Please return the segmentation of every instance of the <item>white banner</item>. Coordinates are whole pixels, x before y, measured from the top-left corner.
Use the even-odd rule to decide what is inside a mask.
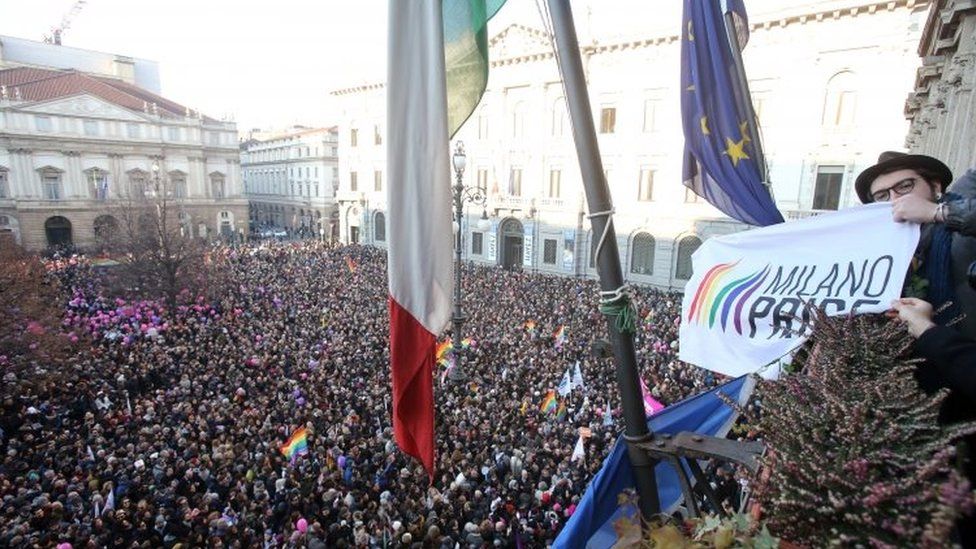
[[[709,239],[693,255],[693,275],[685,287],[680,328],[680,359],[723,374],[734,376],[754,372],[786,355],[806,338],[811,328],[811,319],[807,304],[822,309],[830,316],[852,313],[880,313],[889,309],[891,301],[899,297],[920,233],[918,224],[893,222],[890,203],[876,203],[795,221]],[[765,377],[776,377],[779,368],[771,367],[762,372]]]

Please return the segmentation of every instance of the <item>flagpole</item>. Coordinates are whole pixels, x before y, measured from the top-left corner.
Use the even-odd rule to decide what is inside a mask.
[[[568,0],[548,0],[556,46],[556,52],[565,87],[567,104],[572,124],[575,144],[592,224],[592,234],[602,242],[596,260],[602,292],[615,292],[624,285],[614,228],[609,213],[613,210],[612,202],[602,166],[572,13]],[[628,455],[632,466],[639,499],[639,507],[643,518],[649,519],[660,511],[654,467],[657,462],[635,445],[649,442],[654,438],[647,426],[638,380],[633,335],[619,332],[615,322],[616,317],[607,316],[608,329],[616,362],[616,378],[622,401],[625,420],[625,439],[628,444]]]
[[[750,88],[746,76],[733,14],[730,10],[725,9],[724,18],[729,45],[735,70],[735,84],[738,89],[741,104],[737,107],[746,114],[751,141],[754,147],[757,167],[763,184],[772,195],[771,184],[767,176],[767,170],[755,112],[752,105]]]

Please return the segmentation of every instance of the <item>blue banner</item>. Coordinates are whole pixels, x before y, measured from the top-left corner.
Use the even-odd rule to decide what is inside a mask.
[[[757,146],[759,137],[749,134],[750,98],[739,93],[738,80],[722,9],[718,0],[685,0],[681,36],[681,106],[685,145],[683,172],[684,184],[724,213],[747,224],[764,226],[783,222],[783,218],[762,179],[762,171],[757,163]],[[745,9],[740,0],[728,0],[728,8],[740,22],[744,22],[743,28],[748,29]],[[743,43],[747,31],[743,31]]]
[[[575,230],[565,229],[562,255],[562,268],[566,271],[573,271],[575,262]]]
[[[634,480],[625,442],[621,436],[590,484],[579,505],[555,541],[554,548],[611,548],[622,537],[629,533],[639,535],[640,527]],[[664,409],[648,419],[648,427],[656,434],[675,434],[685,431],[720,437],[725,436],[738,414],[717,395],[721,392],[732,401],[744,405],[753,391],[754,380],[747,376],[742,376],[710,391],[691,397]],[[670,514],[681,500],[682,494],[677,474],[670,464],[661,462],[655,468],[661,510]]]

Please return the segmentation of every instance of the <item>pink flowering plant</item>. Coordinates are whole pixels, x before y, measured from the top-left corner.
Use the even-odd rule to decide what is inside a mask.
[[[879,316],[831,317],[817,313],[816,329],[805,346],[801,372],[761,387],[763,413],[757,424],[768,449],[757,483],[757,499],[771,531],[784,539],[807,546],[907,547],[948,547],[954,521],[973,510],[974,496],[968,481],[955,468],[955,444],[961,437],[976,432],[976,423],[939,425],[938,416],[946,391],[929,396],[920,389],[912,373],[924,364],[910,358],[912,341],[901,325]]]

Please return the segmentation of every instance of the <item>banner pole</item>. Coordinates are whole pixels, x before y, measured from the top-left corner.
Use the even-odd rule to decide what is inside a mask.
[[[563,79],[579,164],[592,225],[592,236],[600,242],[596,259],[601,291],[613,293],[620,290],[624,284],[615,232],[612,222],[612,200],[604,175],[571,8],[568,0],[548,0],[556,46],[556,53]],[[650,442],[654,437],[648,428],[641,395],[632,333],[622,333],[617,329],[614,316],[607,315],[607,324],[616,364],[616,378],[623,405],[625,421],[625,439],[628,444],[628,455],[633,469],[641,514],[646,521],[660,512],[660,506],[654,469],[657,462],[644,451],[638,448],[637,444]],[[628,300],[624,305],[631,306]]]

